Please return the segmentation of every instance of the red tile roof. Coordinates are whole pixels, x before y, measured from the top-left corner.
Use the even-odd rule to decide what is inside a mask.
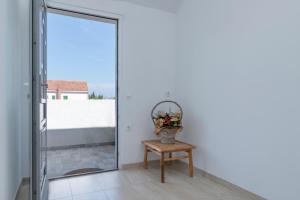
[[[49,80],[47,81],[48,85],[48,90],[53,91],[53,90],[58,91],[58,90],[62,92],[63,91],[88,91],[88,86],[86,81],[75,81],[57,80]]]

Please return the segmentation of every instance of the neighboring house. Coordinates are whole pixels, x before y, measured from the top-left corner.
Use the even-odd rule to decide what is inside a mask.
[[[88,86],[86,81],[74,81],[56,80],[48,80],[48,84],[47,95],[48,100],[88,100]]]

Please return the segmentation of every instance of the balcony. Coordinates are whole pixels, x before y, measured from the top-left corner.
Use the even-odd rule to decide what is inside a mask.
[[[116,169],[115,132],[115,100],[87,100],[83,101],[48,101],[48,111],[47,115],[48,121],[47,151],[48,163],[48,175],[50,178],[76,174],[81,173],[87,173],[96,171]]]

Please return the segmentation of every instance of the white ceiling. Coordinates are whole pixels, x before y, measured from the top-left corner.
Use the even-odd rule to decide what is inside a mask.
[[[121,1],[130,3],[144,6],[148,7],[162,10],[175,13],[177,11],[183,0],[112,0],[115,1]]]

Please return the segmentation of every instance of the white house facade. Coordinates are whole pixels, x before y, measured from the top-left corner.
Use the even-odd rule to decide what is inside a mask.
[[[55,101],[59,100],[66,101],[71,101],[75,100],[80,101],[88,100],[89,99],[88,94],[88,86],[86,81],[76,81],[56,80],[48,80],[48,82],[47,97],[48,101]]]

